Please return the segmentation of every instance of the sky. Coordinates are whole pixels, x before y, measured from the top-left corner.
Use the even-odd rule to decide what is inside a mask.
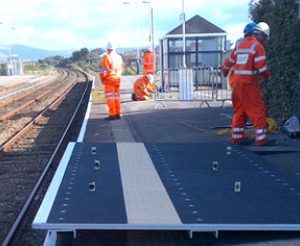
[[[0,46],[4,47],[8,47],[13,44],[21,44],[37,48],[52,50],[78,50],[82,48],[105,48],[108,41],[112,40],[117,47],[142,47],[149,46],[150,14],[150,3],[142,3],[142,0],[126,0],[130,4],[124,4],[124,0],[21,0],[0,0]],[[237,39],[242,36],[243,27],[250,21],[248,7],[250,0],[184,0],[184,8],[187,20],[197,14],[216,25],[227,32],[227,38],[233,42]],[[182,23],[179,16],[182,12],[182,4],[183,0],[152,0],[152,4],[154,15],[154,38],[156,45],[162,36]]]

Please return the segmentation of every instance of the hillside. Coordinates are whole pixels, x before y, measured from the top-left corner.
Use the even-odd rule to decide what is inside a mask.
[[[71,56],[73,51],[71,50],[46,50],[27,46],[23,45],[12,45],[11,48],[11,53],[12,55],[16,54],[24,60],[34,60],[43,59],[47,57],[54,56],[62,56],[66,58]],[[0,53],[1,53],[7,56],[8,52],[7,48],[0,47]]]

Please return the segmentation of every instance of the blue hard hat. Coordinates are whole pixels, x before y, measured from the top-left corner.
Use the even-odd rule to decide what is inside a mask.
[[[243,31],[245,35],[246,34],[250,34],[250,36],[253,32],[253,28],[257,26],[257,24],[253,22],[250,22],[252,23],[248,23],[245,27]]]

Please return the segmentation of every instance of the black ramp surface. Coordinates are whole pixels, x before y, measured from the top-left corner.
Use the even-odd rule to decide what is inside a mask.
[[[66,224],[65,223],[77,224],[92,223],[103,224],[123,224],[127,223],[122,187],[116,147],[115,143],[97,144],[77,143],[71,157],[65,174],[50,214],[46,223]],[[100,164],[95,164],[95,160],[99,160]],[[96,153],[91,149],[96,146]],[[93,184],[95,184],[95,190],[93,191]]]
[[[171,144],[147,144],[146,147],[176,209],[181,219],[184,224],[230,224],[245,225],[257,225],[254,229],[260,229],[262,225],[270,224],[283,225],[295,225],[300,224],[300,184],[295,182],[295,179],[290,179],[285,178],[260,157],[238,146],[227,146],[220,144]]]

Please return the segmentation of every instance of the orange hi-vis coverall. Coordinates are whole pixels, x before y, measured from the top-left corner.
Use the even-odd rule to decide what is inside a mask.
[[[231,90],[233,89],[234,81],[234,70],[232,66],[231,58],[226,58],[222,67],[222,71],[225,77],[227,76],[228,78],[229,85]],[[236,42],[234,50],[231,52],[235,52],[236,48],[238,45],[244,38],[241,38],[236,41]],[[236,125],[236,114],[235,114],[232,120],[232,125]],[[243,135],[243,139],[248,137],[248,136],[247,132],[244,132]]]
[[[234,113],[234,117],[232,123],[232,143],[239,143],[243,142],[246,136],[245,132],[245,128],[248,117],[254,122],[256,145],[261,145],[267,142],[266,133],[266,110],[263,98],[263,95],[259,85],[259,72],[267,82],[270,78],[270,74],[268,70],[265,50],[263,45],[252,36],[248,36],[242,41],[230,55],[227,65],[229,69],[233,66],[234,72],[234,76],[232,98]]]
[[[109,50],[107,54],[103,57],[102,62],[102,64],[100,72],[100,78],[104,86],[104,90],[105,94],[106,102],[108,106],[109,112],[109,116],[120,116],[121,112],[120,99],[120,84],[122,69],[122,64],[123,62],[121,56],[117,54],[114,50]]]
[[[154,56],[153,52],[148,50],[145,54],[143,60],[143,67],[145,75],[150,74],[154,75]]]
[[[229,84],[231,89],[233,88],[234,80],[234,70],[232,66],[232,62],[231,62],[230,58],[226,58],[222,67],[222,71],[225,77],[228,76]],[[233,51],[234,53],[235,51],[237,46],[242,42],[244,38],[239,38],[236,42],[235,47]]]
[[[152,94],[151,94],[154,90],[154,83],[152,83],[147,79],[146,75],[143,76],[137,79],[134,85],[134,93],[137,100],[148,100],[150,97],[151,99]]]

